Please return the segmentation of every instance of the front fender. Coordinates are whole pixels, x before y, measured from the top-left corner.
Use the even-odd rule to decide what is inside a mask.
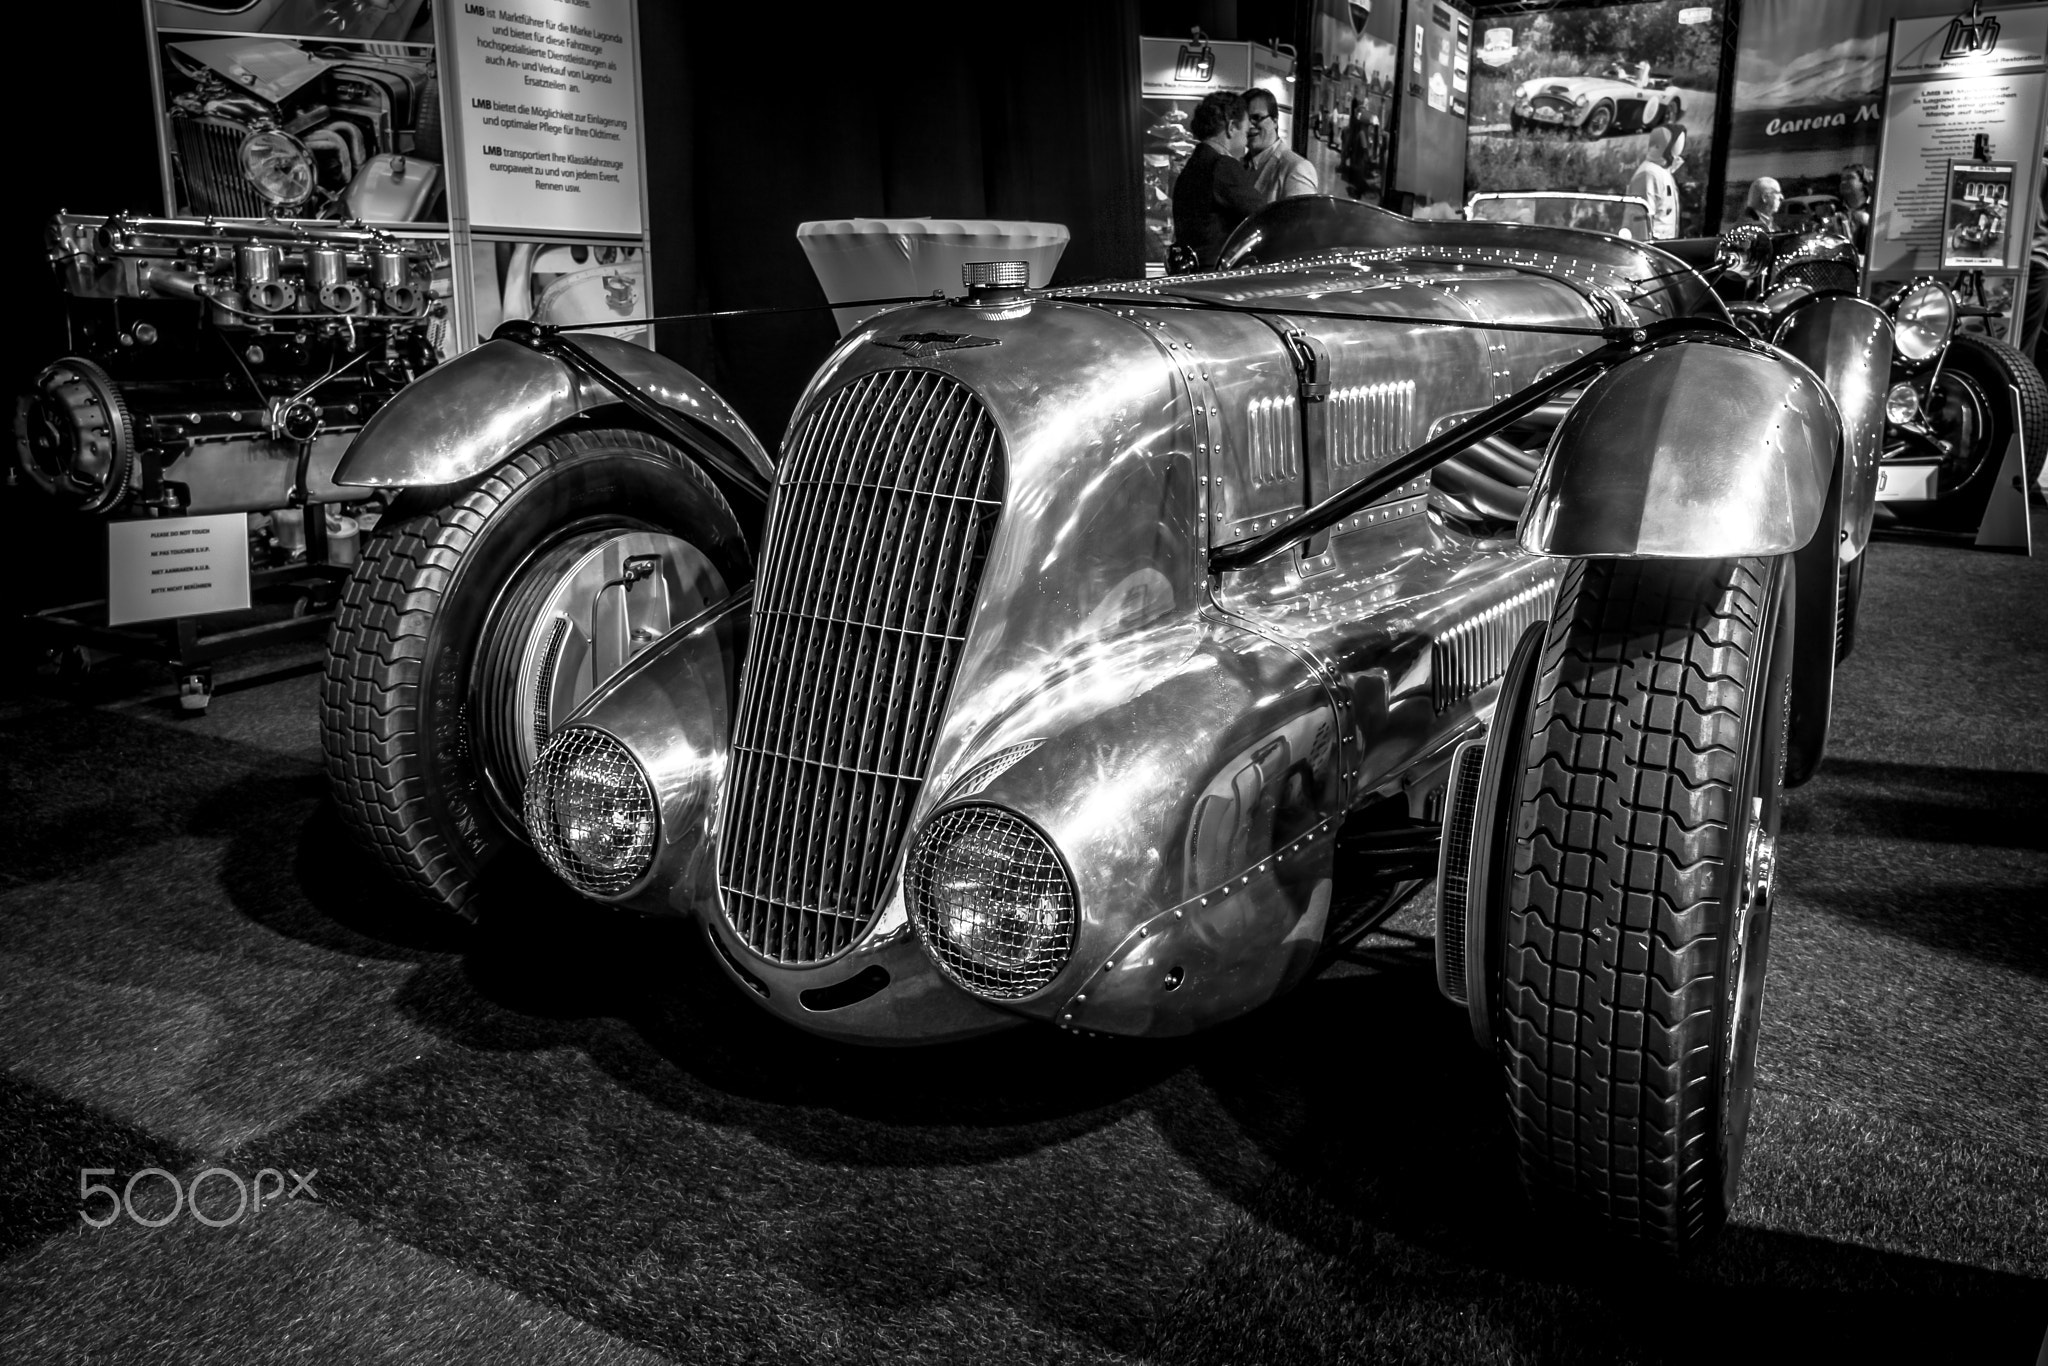
[[[1883,448],[1886,398],[1892,361],[1893,323],[1878,306],[1857,298],[1836,296],[1814,299],[1796,308],[1776,330],[1775,345],[1807,366],[1824,381],[1837,406],[1843,427],[1842,538],[1834,551],[1844,563],[1858,557],[1868,544],[1874,516],[1879,462]]]
[[[1322,680],[1295,655],[1228,623],[1212,619],[1194,641],[1175,629],[1128,641],[1088,668],[1048,679],[1041,693],[976,748],[979,753],[1024,740],[1037,742],[1027,755],[984,784],[969,770],[937,809],[962,802],[992,803],[1022,815],[1045,832],[1073,876],[1081,916],[1070,965],[1041,992],[1004,1008],[1074,1028],[1128,1035],[1177,1035],[1231,1018],[1279,994],[1309,970],[1321,945],[1332,890],[1330,868],[1338,800],[1339,721]]]
[[[334,477],[338,484],[390,488],[457,483],[488,471],[538,437],[590,409],[617,403],[618,397],[604,385],[573,370],[567,362],[512,340],[498,339],[445,362],[405,388],[369,419],[339,464]],[[769,482],[773,469],[768,453],[737,413],[708,385],[685,368],[651,350],[609,337],[581,334],[575,343],[653,401],[708,430]]]
[[[576,727],[601,730],[627,746],[654,790],[659,835],[653,863],[634,888],[609,899],[655,915],[699,916],[716,901],[715,861],[721,825],[723,777],[727,763],[741,667],[751,625],[751,584],[674,628],[596,690],[555,733],[557,738]]]
[[[1654,348],[1617,365],[1591,384],[1555,431],[1519,524],[1522,547],[1551,557],[1712,558],[1783,555],[1807,544],[1823,521],[1843,429],[1836,405],[1819,377],[1789,356],[1760,346],[1712,342],[1679,342]]]

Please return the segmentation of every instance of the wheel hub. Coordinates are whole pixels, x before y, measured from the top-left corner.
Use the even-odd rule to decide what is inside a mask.
[[[551,735],[596,689],[675,626],[725,595],[721,574],[695,546],[672,534],[653,530],[612,528],[571,536],[537,557],[506,591],[485,629],[472,716],[481,719],[485,733],[476,736],[495,795],[518,829],[525,779]]]

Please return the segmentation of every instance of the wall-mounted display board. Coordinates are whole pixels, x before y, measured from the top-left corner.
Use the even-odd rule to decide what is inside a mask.
[[[436,243],[437,350],[444,356],[470,348],[513,317],[557,323],[616,323],[613,334],[648,342],[647,329],[632,322],[650,314],[635,0],[381,0],[369,5],[294,0],[228,6],[216,0],[142,0],[149,23],[165,201],[179,218],[358,220]]]
[[[1340,0],[1316,0],[1311,17],[1307,61],[1302,74],[1302,134],[1295,147],[1313,164],[1323,192],[1377,206],[1388,192],[1387,175],[1391,150],[1398,47],[1405,8],[1399,0],[1382,0],[1377,6],[1363,6]]]
[[[1447,0],[1411,0],[1401,34],[1402,46],[1399,80],[1402,107],[1395,122],[1394,189],[1414,198],[1416,205],[1462,205],[1465,200],[1465,134],[1471,107],[1472,61],[1472,16]]]
[[[2023,274],[2038,191],[2039,157],[2048,84],[2048,3],[1992,11],[1893,21],[1889,45],[1883,126],[1866,275],[1872,288],[1950,269],[1968,270],[1960,293],[2006,314],[1989,322],[1995,335],[2017,335],[2024,296]]]
[[[1472,104],[1465,181],[1467,193],[1543,191],[1623,195],[1657,144],[1668,149],[1658,161],[1678,189],[1678,236],[1706,232],[1705,186],[1711,161],[1723,56],[1724,0],[1639,0],[1633,3],[1550,8],[1536,12],[1480,8],[1472,73]]]
[[[1734,108],[1726,153],[1724,222],[1740,214],[1750,184],[1761,175],[1776,178],[1788,199],[1837,194],[1845,165],[1876,166],[1885,112],[1883,93],[1891,21],[1928,18],[1944,26],[1969,4],[1964,0],[1742,0],[1737,37]]]

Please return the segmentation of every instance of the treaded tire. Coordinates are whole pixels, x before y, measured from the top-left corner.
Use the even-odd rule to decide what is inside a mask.
[[[1785,742],[1793,613],[1790,556],[1774,560],[1578,562],[1566,573],[1536,675],[1518,788],[1507,814],[1514,852],[1504,905],[1497,1037],[1522,1180],[1538,1206],[1678,1255],[1696,1248],[1723,1224],[1739,1180],[1768,947],[1769,893]],[[1738,920],[1734,909],[1756,895],[1762,909]]]
[[[2019,394],[2023,441],[2026,455],[2025,490],[2033,490],[2048,452],[2048,384],[2025,352],[1998,339],[1971,333],[1959,333],[1953,337],[1941,362],[1943,374],[1953,370],[1966,376],[1991,405],[1984,457],[1961,483],[1939,489],[1936,500],[1885,504],[1902,525],[1925,529],[1969,532],[1977,529],[2001,469],[2013,426],[2003,386],[2010,384]]]
[[[481,756],[488,747],[472,743],[466,716],[485,623],[498,599],[524,568],[570,537],[603,526],[669,531],[695,544],[735,589],[751,577],[751,555],[726,501],[709,478],[674,445],[635,429],[598,429],[561,434],[523,449],[477,480],[451,489],[407,491],[364,546],[335,613],[322,696],[322,738],[331,792],[357,840],[401,883],[433,906],[473,919],[484,867],[523,833],[488,794]]]

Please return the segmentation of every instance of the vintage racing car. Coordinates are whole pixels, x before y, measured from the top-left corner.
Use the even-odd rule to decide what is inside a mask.
[[[1646,71],[1632,72],[1617,66],[1609,75],[1539,77],[1518,84],[1510,106],[1510,126],[1516,131],[1547,128],[1568,131],[1590,142],[1612,134],[1640,133],[1662,125],[1679,123],[1683,116],[1682,100],[1665,78],[1651,78]]]
[[[2024,456],[2023,487],[2032,487],[2048,451],[2048,385],[2020,348],[1979,328],[1996,313],[1980,305],[1964,305],[1946,283],[1926,275],[1885,290],[1880,305],[1896,324],[1892,371],[1884,403],[1885,436],[1868,499],[1852,489],[1843,564],[1850,577],[1845,624],[1851,624],[1860,577],[1860,550],[1871,525],[1869,514],[1881,503],[1896,524],[1921,530],[1973,532],[1984,517],[2013,435],[2020,432]],[[1740,325],[1758,335],[1771,335],[1794,313],[1816,298],[1854,296],[1859,288],[1859,264],[1853,243],[1836,220],[1804,223],[1789,231],[1767,231],[1754,223],[1731,228],[1715,246],[1716,260],[1706,269]],[[1704,243],[1687,243],[1677,249],[1697,258]]]
[[[801,397],[776,460],[704,383],[650,351],[525,325],[437,369],[375,415],[337,477],[397,493],[347,590],[332,636],[322,715],[334,795],[367,847],[433,907],[477,914],[492,860],[523,843],[590,899],[693,921],[735,987],[784,1020],[843,1041],[949,1040],[1029,1022],[1114,1035],[1177,1035],[1234,1018],[1299,983],[1398,897],[1350,912],[1375,862],[1438,883],[1438,983],[1498,1062],[1529,1189],[1626,1235],[1684,1252],[1722,1223],[1740,1180],[1770,929],[1781,790],[1813,773],[1828,732],[1844,497],[1875,461],[1893,322],[1856,298],[1813,298],[1767,341],[1742,331],[1698,272],[1655,248],[1599,234],[1489,222],[1416,222],[1350,202],[1301,197],[1248,219],[1213,274],[1032,292],[1012,262],[971,266],[965,297],[884,311],[843,338]]]

